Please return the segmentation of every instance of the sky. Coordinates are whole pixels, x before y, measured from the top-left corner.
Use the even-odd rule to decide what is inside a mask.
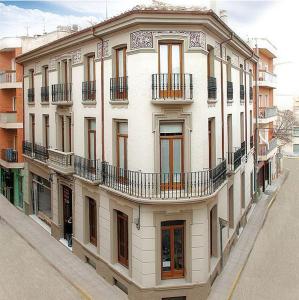
[[[299,50],[298,30],[299,28],[297,24],[299,7],[299,0],[257,1],[250,1],[246,0],[232,1],[184,0],[165,0],[165,2],[175,5],[209,7],[216,4],[217,8],[227,10],[228,18],[228,25],[245,40],[249,37],[256,37],[267,38],[277,47],[278,55],[276,70],[279,76],[277,94],[290,95],[296,94],[299,95],[299,85],[296,78],[299,65],[298,48]],[[114,16],[139,4],[150,4],[152,0],[111,0],[81,1],[74,0],[70,1],[0,1],[0,37],[13,36],[41,34],[45,31],[47,32],[55,30],[57,25],[66,25],[77,24],[81,28],[86,27],[105,19],[107,13],[108,17]]]

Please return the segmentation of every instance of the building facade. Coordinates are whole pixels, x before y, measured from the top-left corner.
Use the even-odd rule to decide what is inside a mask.
[[[256,39],[253,41],[257,44],[253,46],[259,57],[258,72],[255,72],[255,82],[258,86],[258,97],[255,99],[257,107],[258,139],[258,169],[257,173],[258,185],[262,192],[264,191],[267,185],[271,184],[272,180],[277,177],[278,173],[277,141],[273,134],[277,118],[278,111],[275,105],[275,90],[277,85],[276,76],[274,73],[274,60],[276,56],[277,49],[266,39]]]
[[[257,58],[249,46],[233,33],[231,29],[211,11],[150,9],[137,8],[121,15],[20,56],[18,60],[24,67],[25,137],[24,141],[25,177],[24,191],[25,211],[49,231],[56,239],[60,240],[84,261],[92,265],[101,276],[127,293],[130,299],[206,299],[211,285],[227,259],[231,248],[245,225],[252,201],[254,176],[253,113],[253,83],[252,74]]]

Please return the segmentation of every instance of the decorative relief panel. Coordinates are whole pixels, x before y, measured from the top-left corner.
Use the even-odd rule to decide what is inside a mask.
[[[41,71],[41,69],[40,62],[35,62],[35,68],[34,66],[35,73],[40,73]]]
[[[237,54],[232,53],[232,55],[231,60],[233,65],[239,67],[239,56],[235,55]]]
[[[72,62],[73,66],[75,64],[81,63],[82,59],[81,49],[79,49],[75,51],[72,54]]]
[[[138,49],[153,48],[153,37],[154,35],[165,34],[183,34],[187,36],[188,36],[189,42],[189,47],[192,48],[201,48],[205,49],[206,47],[206,36],[204,32],[198,31],[174,31],[166,30],[164,31],[137,31],[130,34],[130,49],[133,50]]]
[[[49,70],[56,70],[57,66],[57,62],[55,58],[51,58],[53,59],[50,59],[49,64]]]
[[[106,57],[110,55],[109,50],[109,42],[107,39],[105,42],[104,40],[103,47],[103,56]],[[97,54],[98,58],[101,58],[102,56],[102,42],[101,42],[97,44]]]

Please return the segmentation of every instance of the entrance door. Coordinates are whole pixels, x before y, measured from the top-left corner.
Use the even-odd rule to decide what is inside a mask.
[[[73,232],[72,223],[72,190],[68,187],[63,185],[62,187],[63,199],[63,212],[64,232],[64,237],[68,242],[69,246],[71,246],[72,232]]]

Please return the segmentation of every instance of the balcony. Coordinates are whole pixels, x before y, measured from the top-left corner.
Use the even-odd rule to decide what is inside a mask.
[[[245,89],[243,84],[241,84],[240,87],[240,103],[243,104],[245,100]]]
[[[152,104],[189,104],[193,102],[193,83],[192,74],[172,73],[174,74],[152,74]]]
[[[260,107],[259,110],[259,120],[258,120],[260,124],[264,124],[275,121],[277,117],[278,111],[277,107],[273,106],[274,107]]]
[[[215,100],[216,102],[217,94],[217,87],[216,78],[214,77],[208,77],[208,99],[211,100]]]
[[[275,137],[273,140],[272,138],[268,144],[264,143],[260,143],[259,145],[258,154],[258,160],[261,161],[265,161],[272,157],[275,153],[277,149],[277,140]]]
[[[228,170],[232,172],[236,170],[241,164],[242,156],[242,149],[240,148],[236,148],[235,152],[228,152],[228,161],[227,159],[228,165]]]
[[[35,101],[34,88],[31,88],[27,90],[28,105],[29,104],[34,104]]]
[[[48,156],[49,154],[48,164],[49,168],[50,168],[64,175],[70,175],[74,173],[73,156],[73,152],[64,152],[54,149],[48,149]]]
[[[110,78],[110,98],[111,102],[122,102],[127,101],[128,97],[128,77],[120,77],[116,78]]]
[[[1,72],[0,70],[0,89],[9,89],[22,88],[22,82],[17,82],[16,79],[16,71],[14,70],[5,70],[7,71],[2,70]]]
[[[88,159],[78,156],[74,156],[74,167],[75,175],[88,181],[94,184],[99,184],[102,180],[102,165],[100,161],[101,160],[92,160]]]
[[[206,197],[211,195],[216,192],[226,179],[226,173],[227,169],[226,164],[226,160],[222,160],[215,168],[207,170],[195,172],[173,173],[145,173],[138,171],[131,171],[112,166],[105,162],[102,167],[102,184],[107,187],[135,198],[141,198],[151,200],[169,200],[186,199]]]
[[[48,104],[49,102],[49,86],[43,86],[45,87],[41,87],[41,103],[44,104]]]
[[[32,144],[31,142],[27,141],[23,141],[23,154],[26,156],[39,161],[46,163],[48,158],[48,150],[46,147],[36,144]]]
[[[261,87],[274,88],[276,88],[277,84],[277,82],[276,75],[267,71],[259,71],[258,85]]]
[[[12,129],[23,128],[23,123],[21,122],[17,122],[17,115],[15,111],[10,111],[12,112],[0,112],[0,128],[8,129]]]
[[[71,83],[68,83],[64,84],[56,84],[52,85],[52,104],[56,105],[69,106],[73,104],[72,101],[72,85]]]
[[[31,142],[27,141],[23,141],[23,154],[28,157],[33,158],[34,158],[33,144]]]
[[[11,148],[7,148],[9,149],[1,149],[0,156],[0,165],[1,165],[6,168],[21,168],[23,167],[23,163],[19,163],[18,160],[18,153],[15,149]]]
[[[94,104],[96,101],[96,81],[85,81],[87,82],[82,82],[82,99],[83,103],[93,102]]]
[[[233,101],[233,82],[229,81],[227,81],[227,102],[230,103]]]

